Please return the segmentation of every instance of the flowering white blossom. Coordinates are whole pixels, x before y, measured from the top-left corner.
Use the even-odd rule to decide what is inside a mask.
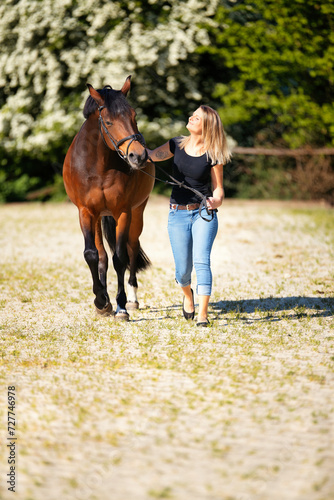
[[[213,17],[219,0],[149,0],[149,4],[139,1],[69,0],[2,0],[0,7],[0,141],[6,150],[26,152],[38,155],[39,151],[47,151],[52,145],[74,134],[82,119],[82,107],[88,95],[86,87],[87,81],[98,88],[107,84],[119,89],[129,74],[134,76],[133,102],[137,109],[141,128],[149,135],[167,138],[172,134],[178,134],[184,125],[180,120],[159,117],[175,107],[182,107],[187,98],[198,102],[202,96],[199,69],[188,56],[194,56],[199,45],[208,45],[210,41],[203,25],[214,24]],[[157,110],[157,121],[149,122],[145,109],[148,105]]]

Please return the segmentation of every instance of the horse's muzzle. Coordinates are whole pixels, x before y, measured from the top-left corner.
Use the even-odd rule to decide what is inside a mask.
[[[128,154],[128,161],[131,167],[135,170],[142,169],[140,168],[144,167],[148,159],[148,154],[145,148],[144,148],[142,153],[141,154],[135,153],[137,152],[132,152]]]

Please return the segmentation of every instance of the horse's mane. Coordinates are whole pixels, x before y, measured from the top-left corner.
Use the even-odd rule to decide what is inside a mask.
[[[114,90],[109,84],[102,89],[97,90],[103,98],[105,102],[105,106],[111,114],[111,115],[115,117],[121,114],[129,114],[130,109],[131,109],[124,95],[121,91]],[[83,114],[86,119],[93,113],[95,112],[98,106],[95,100],[90,96],[89,96],[86,101],[83,111]]]

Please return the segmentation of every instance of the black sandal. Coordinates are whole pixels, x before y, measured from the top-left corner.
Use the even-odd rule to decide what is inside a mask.
[[[201,327],[207,327],[210,323],[210,322],[207,318],[205,321],[201,321],[196,323],[196,326]]]
[[[183,316],[184,316],[186,320],[193,320],[194,318],[195,312],[195,308],[194,299],[193,290],[191,289],[193,301],[194,309],[194,311],[189,313],[190,312],[186,312],[184,308],[184,304],[185,296],[183,299]]]

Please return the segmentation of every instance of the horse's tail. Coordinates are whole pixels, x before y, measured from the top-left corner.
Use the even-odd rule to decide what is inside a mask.
[[[111,216],[103,216],[102,219],[102,226],[103,234],[105,238],[106,239],[112,253],[113,255],[116,249],[116,223],[115,219]]]
[[[115,219],[111,216],[102,216],[102,227],[104,236],[107,241],[111,251],[114,255],[116,248],[116,223]],[[151,263],[148,257],[142,249],[139,244],[139,250],[136,263],[137,271],[142,271],[148,268],[151,264]],[[127,270],[130,266],[129,257],[127,253]]]

